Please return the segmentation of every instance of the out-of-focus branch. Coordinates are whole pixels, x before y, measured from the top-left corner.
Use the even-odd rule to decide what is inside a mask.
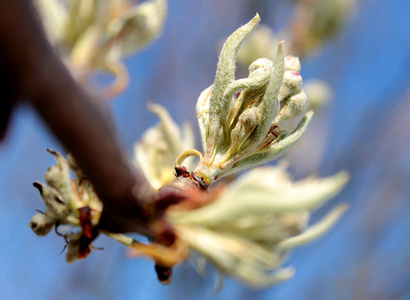
[[[302,57],[317,50],[325,41],[330,39],[340,33],[347,21],[354,11],[359,1],[357,0],[294,0],[295,3],[293,15],[288,26],[288,34],[291,38],[289,51],[294,55]]]
[[[290,40],[289,43],[289,47],[288,51],[293,55],[298,57],[303,56],[304,52],[303,48],[310,33],[307,27],[311,17],[313,1],[311,0],[298,0],[295,4],[294,11],[292,17],[291,22],[288,26]]]
[[[105,229],[113,231],[134,231],[145,234],[152,235],[147,228],[146,224],[152,221],[149,207],[153,192],[143,176],[136,170],[132,168],[120,146],[115,134],[109,114],[102,105],[96,101],[91,95],[76,83],[47,40],[41,24],[31,1],[27,0],[2,0],[0,4],[0,69],[2,77],[3,92],[7,97],[2,99],[2,107],[8,107],[14,99],[24,99],[33,105],[48,126],[68,151],[72,153],[79,165],[92,182],[104,205],[104,212],[102,220],[102,225]],[[2,118],[6,120],[6,114]]]

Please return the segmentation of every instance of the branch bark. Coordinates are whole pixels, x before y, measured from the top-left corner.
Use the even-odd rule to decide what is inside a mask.
[[[1,101],[0,126],[4,127],[12,104],[23,99],[31,104],[54,134],[75,158],[79,166],[91,180],[97,193],[104,204],[104,210],[101,227],[113,232],[136,232],[148,235],[155,235],[150,224],[159,216],[153,216],[152,199],[154,192],[140,172],[133,168],[119,144],[108,110],[87,91],[76,83],[48,41],[32,2],[28,0],[1,0],[0,5],[0,83],[6,96]]]

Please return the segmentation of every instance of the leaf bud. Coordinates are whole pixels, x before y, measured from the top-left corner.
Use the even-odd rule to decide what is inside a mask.
[[[55,220],[48,216],[44,214],[39,213],[39,214],[34,215],[31,219],[29,223],[29,227],[33,230],[33,232],[39,236],[44,236],[48,234],[51,230],[55,224]]]
[[[290,119],[301,114],[306,110],[309,105],[309,102],[306,94],[303,90],[298,93],[299,94],[294,95],[287,100],[280,112],[278,117],[275,120],[276,124],[277,123],[281,121]]]
[[[285,59],[285,69],[286,71],[290,70],[296,72],[300,72],[301,66],[300,62],[298,57],[291,56],[287,56]]]

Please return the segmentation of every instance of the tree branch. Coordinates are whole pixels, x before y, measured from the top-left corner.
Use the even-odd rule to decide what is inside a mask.
[[[101,226],[110,231],[119,232],[133,231],[148,235],[153,235],[149,226],[157,216],[153,216],[152,202],[153,192],[146,180],[129,162],[119,144],[108,112],[101,102],[96,101],[91,94],[77,84],[61,61],[48,41],[32,2],[28,0],[2,0],[0,6],[0,73],[10,80],[1,82],[8,97],[2,99],[2,106],[10,107],[14,99],[25,99],[34,107],[54,134],[74,157],[80,167],[92,182],[97,193],[104,205],[104,209]],[[3,122],[7,116],[1,116]]]

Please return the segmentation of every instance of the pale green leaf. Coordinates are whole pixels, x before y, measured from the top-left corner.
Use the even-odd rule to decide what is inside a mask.
[[[221,130],[226,133],[226,121],[230,107],[230,100],[223,102],[223,95],[226,89],[235,79],[235,63],[238,50],[242,42],[249,33],[258,25],[260,18],[258,13],[250,22],[236,30],[226,41],[221,52],[219,60],[213,89],[212,90],[210,98],[209,115],[209,130],[208,151],[214,146],[216,135]]]

